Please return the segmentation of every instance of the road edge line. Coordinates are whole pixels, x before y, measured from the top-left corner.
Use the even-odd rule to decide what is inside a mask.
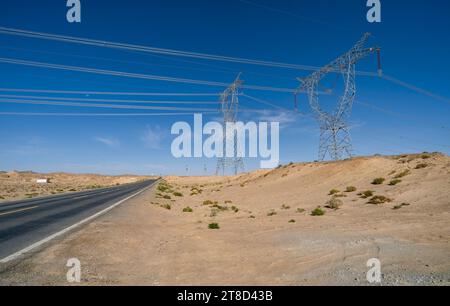
[[[78,222],[64,229],[41,240],[35,243],[0,260],[0,264],[5,264],[16,259],[29,252],[56,238],[61,236],[93,220],[106,213],[125,202],[135,197],[154,186],[159,180],[157,180],[149,186],[114,204],[97,213]]]

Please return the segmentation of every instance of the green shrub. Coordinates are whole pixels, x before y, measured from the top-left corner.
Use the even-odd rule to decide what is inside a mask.
[[[395,176],[394,179],[399,179],[404,177],[410,174],[412,172],[408,169],[405,170]]]
[[[187,207],[183,209],[183,212],[186,213],[192,213],[193,211],[194,210],[190,207]]]
[[[380,178],[382,177],[378,178],[377,178],[372,181],[372,184],[375,185],[380,185],[384,183],[385,182],[385,178]]]
[[[325,215],[325,211],[319,207],[318,207],[311,212],[311,216],[321,216]]]
[[[389,184],[390,186],[394,186],[402,182],[402,180],[398,179],[393,179],[395,180],[391,180]]]
[[[381,204],[393,202],[392,201],[391,199],[384,196],[375,196],[371,198],[368,203],[370,204],[379,205]]]
[[[177,197],[183,197],[183,194],[179,192],[174,192],[173,195]]]
[[[357,188],[353,186],[349,186],[346,188],[346,192],[349,193],[354,192],[358,189]]]
[[[215,229],[213,230],[220,229],[220,227],[218,223],[210,223],[208,226],[209,229]]]
[[[359,194],[361,197],[361,198],[365,199],[373,196],[374,192],[370,190],[366,190],[368,191],[365,191]]]
[[[331,191],[330,189],[329,195],[333,195],[339,193],[340,191],[336,189],[332,189]]]

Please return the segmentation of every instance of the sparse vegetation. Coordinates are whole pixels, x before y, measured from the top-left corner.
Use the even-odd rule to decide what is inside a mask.
[[[225,200],[224,204],[225,203],[226,204],[230,204],[234,203],[230,200]]]
[[[271,217],[269,216],[273,216],[277,215],[277,212],[275,210],[270,211],[267,215],[268,216]]]
[[[216,230],[221,228],[220,227],[218,223],[210,223],[208,226],[209,230],[210,229]]]
[[[391,180],[389,184],[390,186],[394,186],[402,182],[402,180],[398,179],[393,179],[395,180]]]
[[[306,210],[302,208],[297,208],[296,212],[299,213],[304,213]]]
[[[349,193],[357,191],[357,188],[353,186],[349,186],[347,187],[345,192]]]
[[[394,206],[393,209],[393,210],[397,210],[400,209],[405,206],[410,206],[410,204],[408,203],[402,203],[402,204]]]
[[[215,203],[213,201],[209,200],[205,200],[203,203],[203,205],[208,206],[208,205],[212,205]]]
[[[218,215],[219,211],[219,209],[215,208],[213,208],[212,210],[211,208],[210,217],[216,217]]]
[[[180,192],[173,192],[173,195],[177,197],[183,197],[183,194]]]
[[[320,207],[318,207],[311,212],[311,216],[321,216],[325,215],[325,211]]]
[[[426,159],[430,159],[432,156],[431,155],[427,153],[423,153],[420,157],[425,160]]]
[[[171,197],[170,195],[164,195],[163,198],[165,199],[169,199],[170,201]]]
[[[291,207],[285,204],[284,203],[281,207],[281,209],[285,210],[289,210]]]
[[[334,195],[340,192],[340,190],[335,189],[331,189],[333,190],[330,190],[329,195]]]
[[[428,167],[429,165],[426,163],[422,163],[418,164],[415,168],[416,169],[423,169]]]
[[[235,207],[237,206],[232,206],[231,209],[233,212],[238,213],[239,212],[239,208]]]
[[[161,207],[168,210],[171,210],[171,205],[169,204],[164,204],[159,207]]]
[[[384,183],[385,182],[385,178],[380,178],[382,177],[378,178],[377,178],[372,181],[372,184],[375,185],[380,185]]]
[[[295,223],[297,221],[293,219],[292,219],[288,221],[290,222],[288,223]]]
[[[327,202],[325,207],[336,210],[340,208],[343,204],[343,201],[336,197],[333,197]]]
[[[394,179],[399,179],[404,177],[410,174],[412,172],[408,169],[406,169],[395,176]]]
[[[386,203],[388,203],[392,202],[392,199],[389,198],[384,196],[375,196],[371,198],[368,203],[370,204],[379,205]]]
[[[250,219],[254,219],[257,218],[253,215],[250,215],[249,217]]]
[[[193,211],[194,210],[190,207],[187,207],[183,209],[183,212],[186,213],[192,213]]]

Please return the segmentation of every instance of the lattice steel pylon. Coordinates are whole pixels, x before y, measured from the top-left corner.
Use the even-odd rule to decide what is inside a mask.
[[[244,167],[243,158],[239,156],[237,144],[237,132],[235,129],[232,134],[227,133],[226,130],[227,123],[236,123],[237,119],[237,114],[239,107],[239,99],[240,89],[244,83],[240,78],[241,74],[239,74],[235,80],[220,96],[221,111],[223,115],[223,136],[223,157],[219,157],[217,161],[216,176],[222,169],[222,174],[225,175],[227,168],[231,168],[234,170],[234,174],[238,174],[239,170],[244,171]],[[233,156],[231,157],[226,155],[226,149],[227,139],[231,138],[234,140]]]
[[[320,126],[320,134],[319,161],[326,160],[327,154],[334,160],[340,160],[345,156],[352,157],[352,148],[348,125],[347,121],[350,116],[356,93],[355,75],[356,73],[355,66],[358,61],[376,51],[378,55],[378,74],[382,74],[380,58],[380,48],[376,47],[366,48],[364,46],[371,33],[365,33],[361,39],[347,52],[324,67],[305,78],[297,78],[302,83],[295,93],[305,92],[308,95],[309,103]],[[319,84],[322,79],[331,72],[341,73],[344,81],[344,92],[340,99],[337,107],[334,112],[328,113],[321,108],[319,102]]]

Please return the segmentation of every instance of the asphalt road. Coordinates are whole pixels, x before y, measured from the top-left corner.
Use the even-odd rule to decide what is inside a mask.
[[[156,180],[150,180],[148,181],[108,188],[94,190],[19,201],[0,204],[0,260],[1,260],[27,247],[94,215],[99,212],[120,201],[152,185]]]

